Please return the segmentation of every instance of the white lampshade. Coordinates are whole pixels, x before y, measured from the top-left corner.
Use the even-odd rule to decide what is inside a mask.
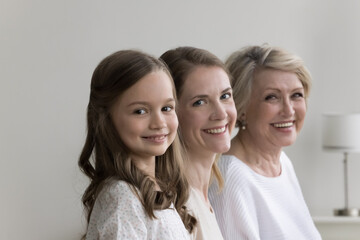
[[[327,150],[332,150],[346,152],[360,152],[360,112],[355,114],[323,114],[323,121],[322,138],[323,148]]]

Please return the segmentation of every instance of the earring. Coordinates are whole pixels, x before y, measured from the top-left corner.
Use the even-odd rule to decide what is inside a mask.
[[[246,130],[247,123],[245,119],[245,113],[242,113],[241,116],[240,124],[240,128],[243,130]]]
[[[246,130],[246,126],[247,124],[245,120],[241,120],[240,122],[240,126],[242,130]]]

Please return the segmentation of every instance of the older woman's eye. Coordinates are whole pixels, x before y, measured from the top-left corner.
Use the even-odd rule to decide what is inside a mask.
[[[227,99],[231,98],[231,93],[226,93],[222,95],[221,95],[220,99]]]
[[[267,95],[265,98],[266,101],[275,100],[277,99],[277,96],[275,95],[270,94],[272,95]]]
[[[195,101],[192,105],[196,107],[196,106],[200,106],[205,104],[205,101],[200,99],[200,100]]]
[[[294,98],[303,98],[304,96],[304,94],[300,92],[296,93],[295,93],[291,96]]]

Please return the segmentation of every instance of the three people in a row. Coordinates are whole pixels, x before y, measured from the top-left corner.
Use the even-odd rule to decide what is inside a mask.
[[[127,50],[117,52],[102,60],[93,73],[87,115],[87,137],[79,161],[80,168],[91,180],[82,198],[88,218],[86,239],[202,239],[206,240],[237,239],[321,239],[310,216],[291,162],[282,150],[284,146],[293,144],[304,122],[311,81],[310,75],[300,58],[281,49],[265,45],[246,47],[231,55],[225,65],[214,55],[206,50],[190,47],[181,47],[167,51],[158,59],[139,51]],[[235,124],[239,127],[237,135],[231,140]]]

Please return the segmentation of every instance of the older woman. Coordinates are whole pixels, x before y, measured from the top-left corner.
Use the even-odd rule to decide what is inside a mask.
[[[216,183],[211,186],[209,197],[214,208],[219,225],[225,239],[272,239],[321,239],[319,234],[311,218],[291,162],[281,149],[294,143],[303,125],[307,107],[306,100],[309,94],[311,79],[310,75],[300,58],[281,49],[265,46],[248,46],[232,54],[225,63],[233,77],[233,83],[234,99],[238,113],[237,122],[240,132],[232,139],[231,148],[219,161],[219,167],[224,178],[225,185],[222,192]]]
[[[231,132],[234,127],[236,119],[236,110],[232,95],[232,89],[229,77],[222,62],[215,56],[206,50],[190,47],[180,47],[166,52],[161,57],[167,64],[173,77],[178,98],[177,111],[181,136],[186,149],[187,158],[186,163],[186,174],[191,187],[189,199],[187,205],[188,208],[198,220],[193,239],[215,240],[219,240],[223,239],[208,198],[208,189],[211,176],[214,175],[218,182],[222,183],[222,179],[216,164],[214,164],[218,154],[229,151],[231,140]]]

